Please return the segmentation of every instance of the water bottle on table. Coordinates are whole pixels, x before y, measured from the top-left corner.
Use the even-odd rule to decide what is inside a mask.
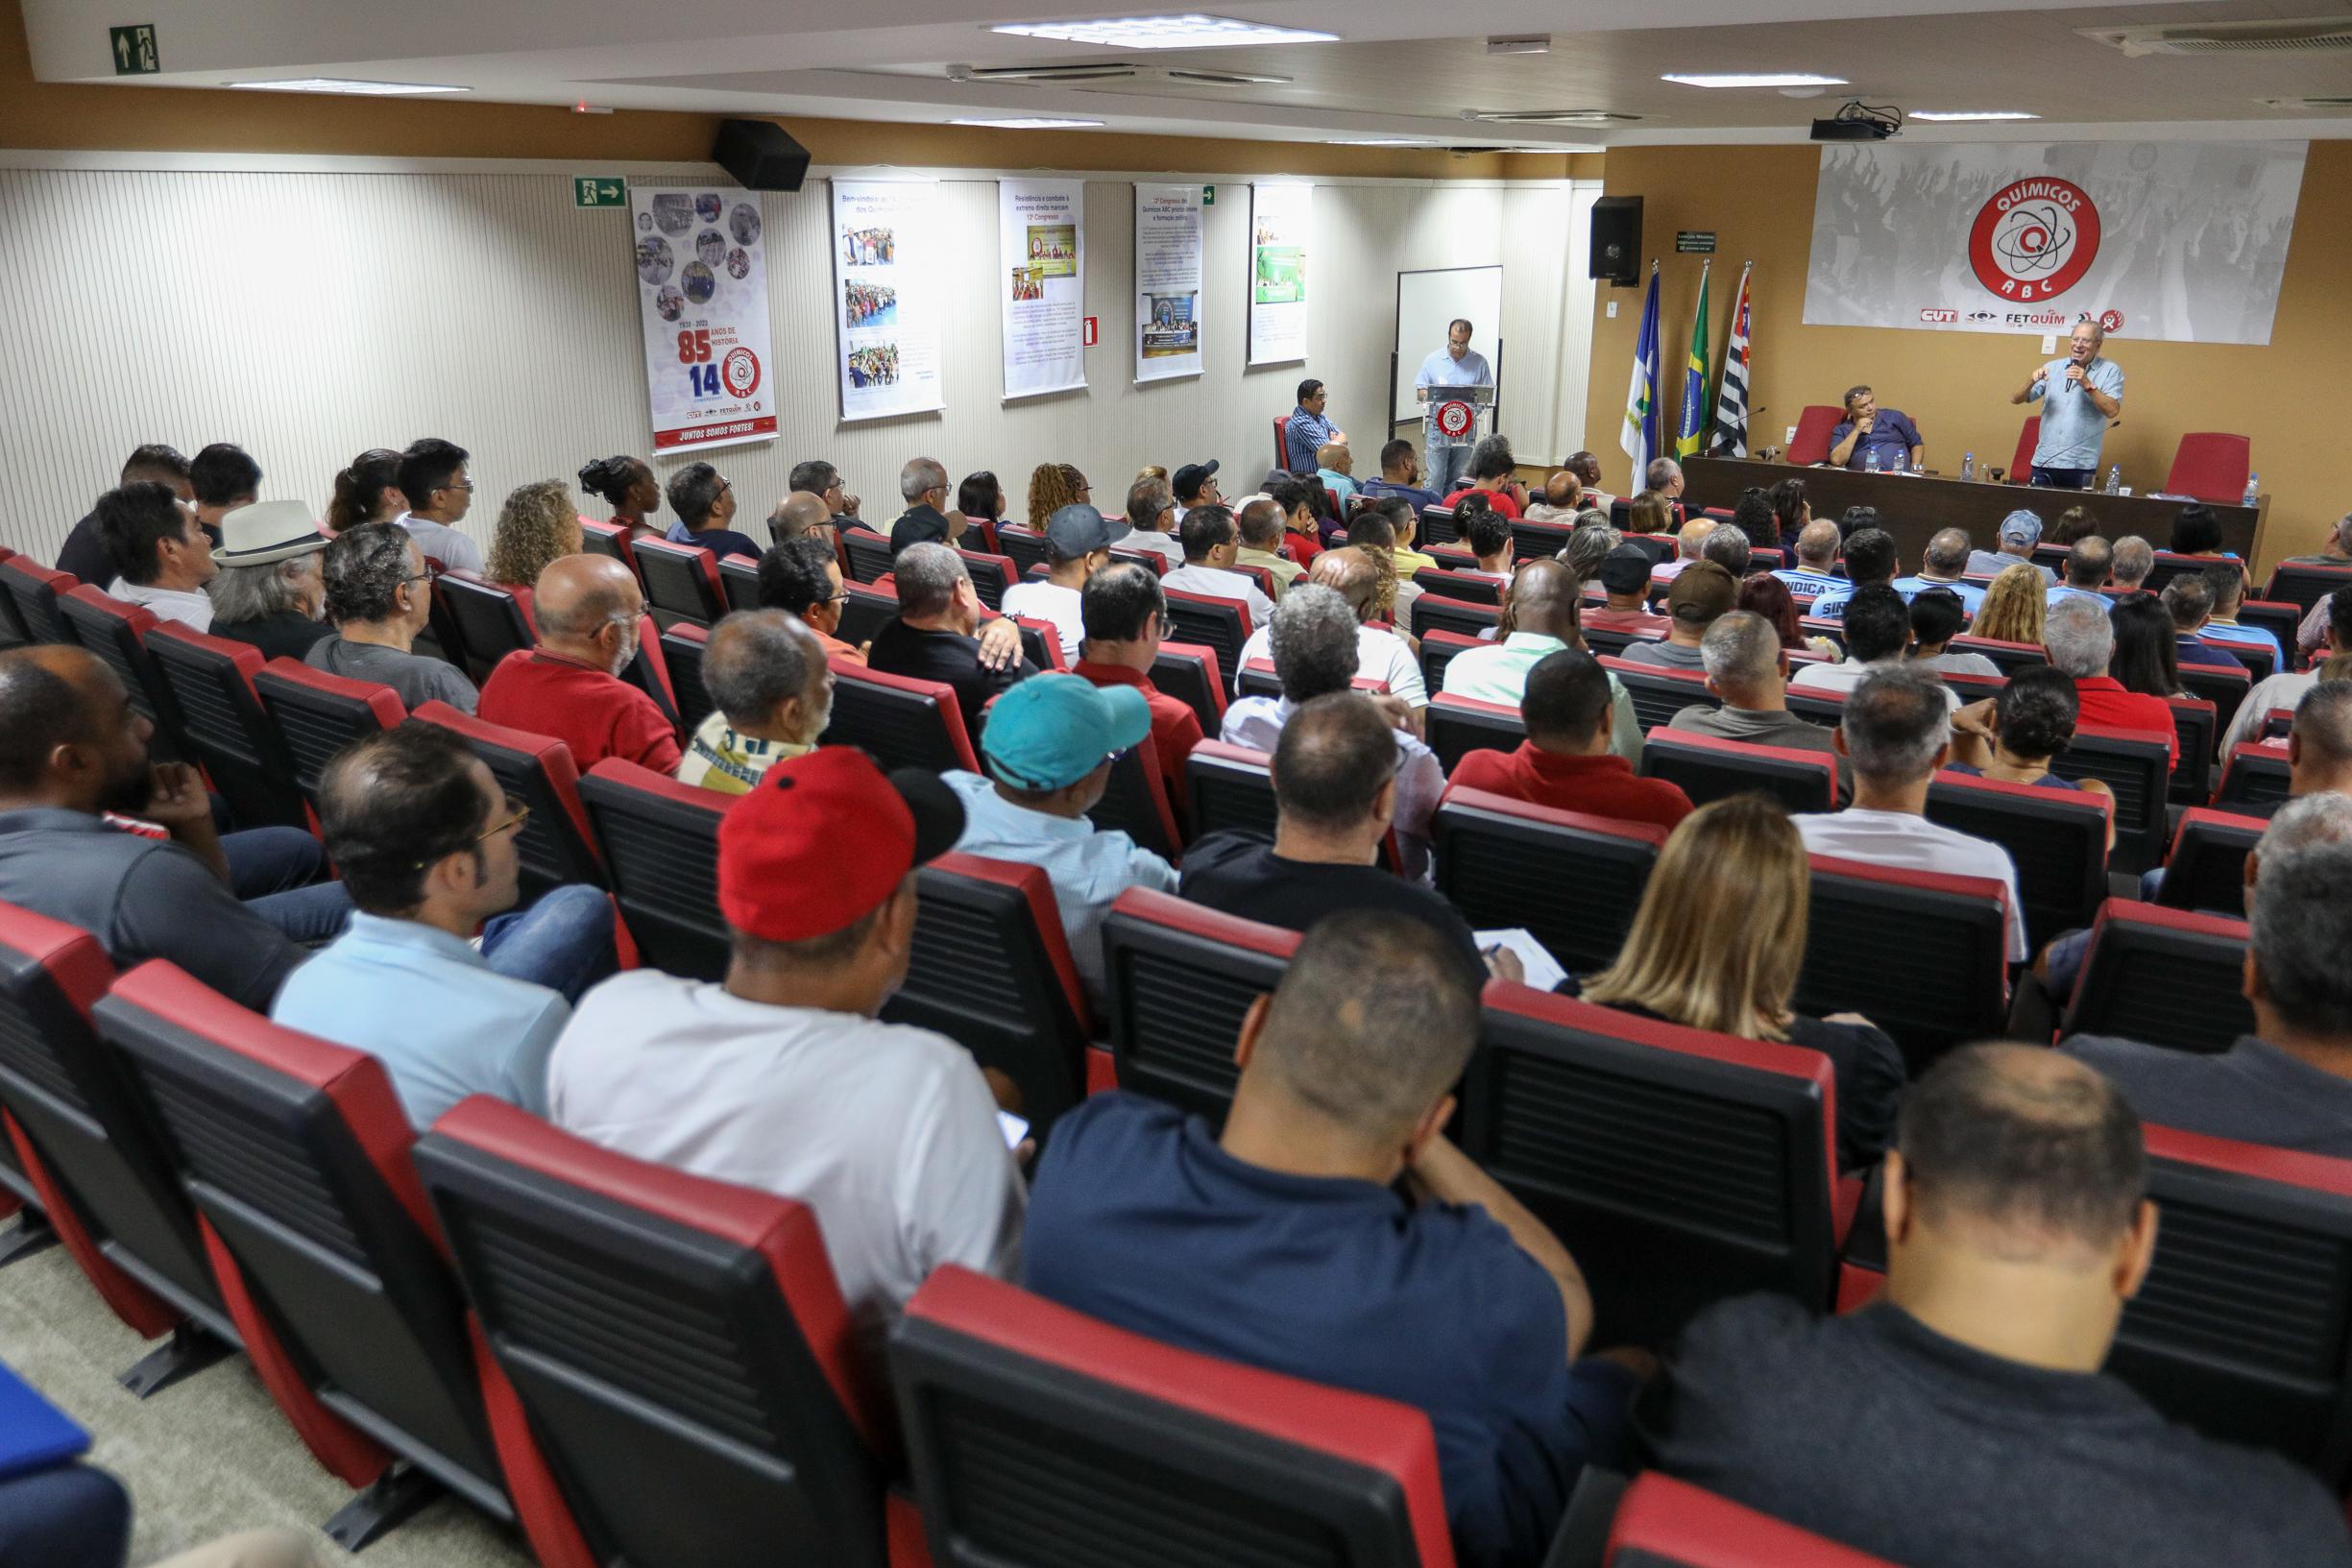
[[[1972,481],[1975,476],[1975,468],[1973,452],[1966,452],[1964,457],[1959,475],[1961,481]]]
[[[2259,474],[2250,472],[2243,496],[2242,504],[2249,509],[2257,506],[2259,501]]]
[[[2119,494],[2120,486],[2120,465],[2112,465],[2104,488],[2104,494],[2111,495]]]

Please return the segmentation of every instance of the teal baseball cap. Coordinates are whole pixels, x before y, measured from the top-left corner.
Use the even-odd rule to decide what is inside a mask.
[[[982,748],[988,770],[1001,782],[1020,790],[1046,791],[1063,788],[1087,776],[1108,757],[1141,742],[1151,733],[1151,708],[1140,690],[1125,686],[1099,688],[1078,675],[1055,673],[1034,676],[1012,687],[988,709]]]

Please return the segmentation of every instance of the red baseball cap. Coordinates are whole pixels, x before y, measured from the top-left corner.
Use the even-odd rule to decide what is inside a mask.
[[[829,746],[772,764],[760,784],[729,809],[718,830],[718,903],[729,926],[769,942],[797,942],[820,937],[848,927],[882,905],[912,868],[951,849],[965,826],[961,801],[934,774],[909,767],[885,776],[866,753],[853,746]]]

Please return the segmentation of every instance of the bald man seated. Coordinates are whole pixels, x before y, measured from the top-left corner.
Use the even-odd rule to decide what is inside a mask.
[[[636,656],[645,615],[642,591],[633,573],[617,559],[584,554],[561,557],[543,570],[534,592],[540,646],[509,653],[482,687],[476,713],[486,721],[565,741],[581,774],[608,757],[618,757],[667,775],[675,772],[683,757],[670,720],[644,691],[618,677]]]
[[[782,543],[804,534],[816,533],[830,546],[835,543],[836,533],[833,516],[821,497],[796,490],[788,494],[780,501],[767,519],[773,544]]]

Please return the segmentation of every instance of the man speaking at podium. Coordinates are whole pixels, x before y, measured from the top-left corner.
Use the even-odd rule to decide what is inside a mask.
[[[1424,420],[1425,485],[1441,496],[1452,494],[1458,482],[1464,480],[1477,437],[1475,422],[1459,437],[1448,436],[1438,426],[1436,407],[1447,399],[1432,396],[1432,389],[1454,387],[1493,387],[1493,374],[1485,357],[1467,348],[1474,327],[1467,319],[1455,319],[1449,324],[1447,344],[1426,356],[1416,377],[1417,399],[1429,408]]]
[[[2105,430],[2120,412],[2125,377],[2118,364],[2101,356],[2105,329],[2095,322],[2082,322],[2073,328],[2068,357],[2040,366],[2030,380],[2011,397],[2012,405],[2044,399],[2038,444],[2031,461],[2031,485],[2078,490],[2090,489],[2096,478]]]

